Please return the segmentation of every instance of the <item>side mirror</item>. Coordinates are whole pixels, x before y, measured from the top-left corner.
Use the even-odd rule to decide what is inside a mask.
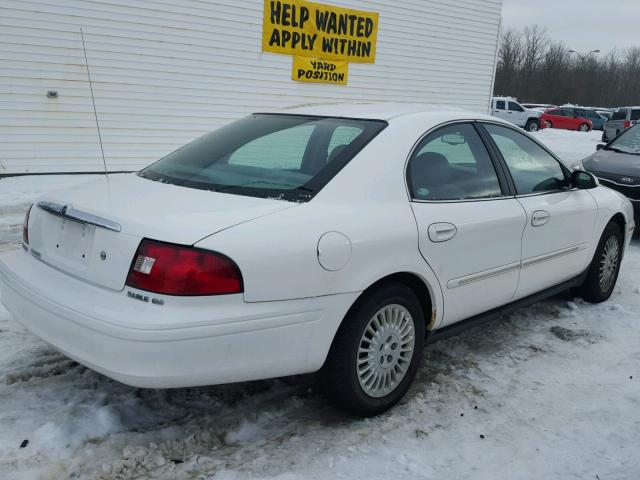
[[[597,150],[601,150],[604,146],[605,147],[606,144],[600,143],[602,144],[597,144],[596,147]]]
[[[583,170],[574,170],[571,174],[571,187],[579,189],[590,189],[598,187],[598,181],[596,177],[592,174]]]

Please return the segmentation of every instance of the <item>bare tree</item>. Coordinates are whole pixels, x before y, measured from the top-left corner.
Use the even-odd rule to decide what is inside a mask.
[[[522,30],[506,30],[501,39],[494,91],[496,95],[507,95],[516,97],[523,101],[559,104],[570,102],[585,105],[616,106],[635,104],[640,104],[640,46],[627,49],[622,52],[614,50],[600,58],[594,55],[572,55],[565,44],[551,40],[545,29],[537,25],[533,25]]]
[[[508,92],[516,88],[517,76],[522,66],[523,54],[523,45],[521,35],[514,30],[506,30],[502,36],[499,49],[498,68],[496,76],[495,89],[499,92]]]
[[[528,96],[532,94],[533,86],[534,74],[538,69],[543,59],[549,43],[546,30],[537,25],[533,25],[529,27],[525,27],[523,32],[524,42],[523,56],[521,72],[523,84],[523,95]]]

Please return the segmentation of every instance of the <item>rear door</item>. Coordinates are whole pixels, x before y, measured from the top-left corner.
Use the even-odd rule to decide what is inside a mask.
[[[589,256],[597,213],[597,205],[588,190],[567,189],[569,173],[553,155],[529,137],[512,128],[494,124],[484,124],[486,129],[506,164],[517,194],[516,198],[526,212],[526,224],[522,238],[522,268],[515,298],[522,298],[573,278],[584,271],[590,260]]]
[[[460,123],[442,127],[426,136],[416,147],[408,163],[407,180],[411,196],[411,205],[418,225],[420,251],[440,280],[445,302],[442,326],[486,311],[509,302],[514,297],[520,267],[521,239],[525,223],[525,215],[522,206],[509,194],[504,171],[496,166],[473,123]]]
[[[504,100],[493,99],[493,110],[492,112],[494,116],[507,120],[507,102]]]

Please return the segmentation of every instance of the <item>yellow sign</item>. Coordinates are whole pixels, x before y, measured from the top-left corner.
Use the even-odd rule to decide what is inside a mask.
[[[309,57],[301,57],[295,56],[293,62],[292,79],[296,81],[318,83],[327,83],[341,85],[346,85],[348,77],[348,63],[344,61],[338,61],[322,60]]]
[[[349,62],[374,63],[375,59],[378,24],[378,13],[348,9],[301,0],[265,0],[262,43],[262,50],[266,52]]]

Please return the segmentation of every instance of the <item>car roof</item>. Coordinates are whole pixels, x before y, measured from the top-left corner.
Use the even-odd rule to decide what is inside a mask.
[[[269,111],[261,111],[256,113],[288,114],[318,116],[352,118],[382,120],[386,121],[415,114],[426,117],[432,117],[439,120],[445,118],[453,120],[458,119],[496,119],[487,115],[462,109],[458,107],[445,105],[434,105],[403,103],[384,103],[356,103],[324,104],[297,106],[279,110]]]

